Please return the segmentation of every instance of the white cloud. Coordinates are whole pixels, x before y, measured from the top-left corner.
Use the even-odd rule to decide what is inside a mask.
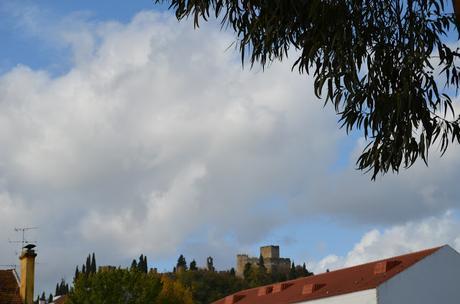
[[[242,243],[252,243],[268,233],[287,218],[290,209],[264,208],[274,197],[289,198],[312,179],[321,174],[335,155],[336,141],[339,137],[331,113],[323,112],[320,103],[314,102],[310,80],[292,73],[287,65],[275,64],[266,72],[242,70],[236,54],[226,50],[233,39],[211,26],[194,31],[190,24],[178,24],[172,16],[148,12],[139,13],[129,24],[108,23],[86,24],[81,29],[81,35],[72,36],[75,26],[59,30],[73,39],[70,46],[77,46],[82,38],[84,49],[74,49],[78,56],[70,70],[63,75],[55,76],[23,66],[18,66],[0,77],[0,144],[1,190],[24,201],[24,208],[8,203],[15,222],[40,226],[40,257],[53,261],[56,267],[73,267],[89,252],[95,251],[110,262],[117,263],[143,252],[153,260],[172,255],[190,238],[198,238],[198,242],[222,244],[221,239],[230,234]],[[8,213],[0,213],[0,223],[5,235],[12,231],[13,223],[4,219]],[[56,271],[50,268],[40,275],[56,281]],[[92,39],[98,43],[86,43]],[[73,254],[62,254],[66,250]]]
[[[152,193],[145,203],[143,215],[135,215],[132,207],[127,206],[120,211],[102,214],[96,212],[92,213],[82,221],[81,228],[84,238],[91,241],[99,242],[103,240],[109,240],[121,248],[126,248],[129,255],[136,256],[142,251],[153,252],[158,255],[165,254],[170,254],[176,251],[178,246],[183,240],[184,235],[187,235],[187,231],[193,230],[198,225],[193,220],[201,217],[202,208],[202,202],[197,200],[197,184],[207,173],[202,165],[195,165],[178,175],[166,192]],[[184,213],[189,219],[184,218]]]
[[[40,257],[53,263],[55,267],[44,267],[41,280],[53,285],[61,275],[72,273],[74,267],[89,252],[94,251],[108,263],[118,264],[142,252],[153,260],[174,255],[179,248],[187,248],[205,255],[208,249],[218,255],[218,248],[227,248],[219,257],[230,260],[239,249],[229,250],[228,237],[237,248],[251,246],[291,220],[316,214],[325,214],[355,221],[399,223],[458,207],[459,195],[455,190],[460,154],[451,153],[428,170],[417,166],[401,176],[389,176],[375,183],[349,167],[331,172],[334,161],[348,151],[337,149],[345,134],[337,129],[333,113],[314,98],[311,78],[291,72],[289,63],[275,63],[265,71],[241,69],[239,59],[232,49],[227,50],[233,38],[210,23],[195,32],[191,24],[180,23],[168,14],[141,12],[127,25],[114,22],[97,23],[75,17],[55,21],[59,26],[46,26],[44,35],[72,48],[72,67],[59,77],[21,65],[0,76],[0,208],[0,236],[6,238],[15,225],[40,225]],[[323,262],[324,266],[341,262],[338,256]],[[8,252],[0,246],[0,257]]]
[[[460,223],[451,212],[447,212],[443,215],[438,217],[429,217],[425,219],[417,221],[411,221],[402,225],[397,225],[387,228],[382,231],[375,229],[367,232],[357,244],[345,256],[333,255],[329,255],[318,262],[311,265],[317,272],[323,272],[327,269],[335,269],[362,264],[368,262],[412,252],[444,245],[450,245],[455,249],[460,251]]]

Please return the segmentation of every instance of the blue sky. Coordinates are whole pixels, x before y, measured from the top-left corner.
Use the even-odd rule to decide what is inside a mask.
[[[358,133],[347,136],[339,129],[333,110],[314,97],[311,77],[290,72],[290,62],[276,63],[264,72],[259,68],[242,70],[237,52],[228,47],[234,39],[231,33],[221,32],[217,23],[206,24],[194,32],[191,22],[177,22],[169,11],[146,1],[3,1],[0,5],[0,35],[3,42],[0,51],[0,146],[0,234],[0,264],[15,263],[14,247],[6,245],[8,240],[17,237],[12,228],[23,225],[40,226],[28,236],[39,241],[38,289],[50,289],[63,277],[70,281],[76,265],[82,263],[89,252],[96,252],[100,264],[129,265],[132,258],[146,253],[153,268],[170,269],[180,253],[204,266],[206,255],[214,255],[217,268],[233,267],[235,253],[258,254],[258,245],[279,244],[283,255],[318,271],[446,243],[460,248],[458,208],[460,195],[456,189],[460,153],[455,145],[443,159],[433,153],[429,169],[419,163],[410,170],[370,181],[370,176],[354,170],[354,162],[364,143]]]
[[[158,4],[154,6],[153,1],[148,0],[136,1],[111,1],[105,0],[97,1],[69,1],[71,0],[57,1],[48,0],[46,1],[4,1],[0,6],[0,16],[2,20],[0,27],[0,34],[4,42],[4,46],[0,51],[1,58],[0,65],[0,71],[5,71],[19,63],[24,64],[37,69],[50,69],[54,72],[61,72],[64,70],[51,68],[56,62],[56,58],[61,61],[65,66],[66,60],[66,50],[42,41],[42,37],[38,37],[24,30],[23,26],[17,21],[17,14],[25,13],[29,10],[34,12],[38,10],[43,17],[52,19],[67,15],[78,14],[82,14],[86,15],[88,19],[95,21],[105,21],[116,20],[120,22],[127,22],[138,12],[142,10],[165,10],[167,6]],[[13,10],[16,14],[12,15]]]

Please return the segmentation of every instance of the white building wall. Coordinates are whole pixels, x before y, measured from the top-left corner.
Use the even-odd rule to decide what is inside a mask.
[[[445,304],[460,304],[460,254],[448,246],[444,246],[436,252],[420,261],[381,285],[377,289],[377,294],[378,304],[403,304],[407,303],[426,304],[432,304],[436,303]]]
[[[326,298],[304,302],[299,303],[314,304],[377,304],[377,299],[376,288],[368,290],[357,292]]]

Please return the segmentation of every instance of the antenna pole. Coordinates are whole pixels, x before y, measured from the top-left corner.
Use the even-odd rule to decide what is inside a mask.
[[[26,240],[25,235],[26,231],[31,230],[38,229],[38,227],[18,227],[20,228],[15,228],[13,229],[17,232],[22,232],[22,238],[21,243],[23,247],[30,242]]]
[[[15,230],[13,231],[18,232],[22,234],[21,236],[22,236],[21,240],[9,240],[9,243],[15,244],[21,244],[21,248],[23,248],[26,244],[30,244],[32,242],[26,239],[26,232],[30,230],[40,229],[37,227],[17,227],[13,229]],[[21,250],[20,248],[20,250],[16,251],[16,255],[19,255]],[[35,243],[36,243],[36,241],[32,241]]]

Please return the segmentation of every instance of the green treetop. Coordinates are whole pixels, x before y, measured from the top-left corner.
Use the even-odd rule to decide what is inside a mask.
[[[177,271],[186,271],[187,269],[187,263],[185,257],[181,254],[178,259],[176,266]]]

